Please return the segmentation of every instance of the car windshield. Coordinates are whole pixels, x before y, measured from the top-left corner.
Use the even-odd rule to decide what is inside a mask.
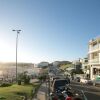
[[[56,82],[55,80],[55,84],[54,87],[57,88],[63,86],[64,86],[69,83],[68,82],[67,80],[57,80]]]

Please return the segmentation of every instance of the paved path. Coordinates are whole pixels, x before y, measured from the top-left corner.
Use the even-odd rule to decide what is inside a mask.
[[[48,100],[48,88],[46,83],[43,83],[40,87],[37,93],[37,99],[32,99],[35,100]]]

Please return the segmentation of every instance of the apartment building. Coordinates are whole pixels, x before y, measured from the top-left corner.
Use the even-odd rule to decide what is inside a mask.
[[[100,75],[100,37],[93,39],[89,41],[89,45],[88,58],[88,65],[90,69],[90,79],[92,80],[99,75]]]
[[[89,74],[90,70],[88,69],[90,69],[88,65],[88,58],[87,57],[80,60],[82,61],[80,61],[82,64],[82,69],[84,73],[84,77],[89,78],[90,78],[90,74],[89,76],[90,72]]]

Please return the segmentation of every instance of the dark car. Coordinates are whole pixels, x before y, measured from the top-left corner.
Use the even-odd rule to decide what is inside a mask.
[[[59,79],[61,78],[58,77],[53,77],[50,84],[51,84],[52,87],[54,80]]]
[[[88,100],[86,99],[88,98],[85,99],[84,94],[82,91],[76,88],[70,87],[71,86],[67,83],[69,83],[68,80],[64,79],[56,79],[58,80],[54,80],[53,87],[52,86],[53,90],[51,96],[50,95],[50,100],[69,100],[68,98],[70,97],[70,100],[71,100],[73,99],[71,98],[77,97],[81,98],[83,100]]]
[[[57,79],[55,80],[54,81],[52,87],[52,92],[55,92],[58,88],[62,88],[61,89],[65,88],[66,85],[69,84],[68,80],[66,79]]]

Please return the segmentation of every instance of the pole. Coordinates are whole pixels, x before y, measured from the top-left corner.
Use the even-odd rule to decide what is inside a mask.
[[[13,30],[11,31],[16,31],[17,32],[16,41],[16,83],[18,79],[17,74],[18,73],[17,70],[18,72],[17,68],[18,64],[17,63],[17,57],[18,45],[18,36],[21,30]]]
[[[16,43],[16,83],[17,81],[17,54],[18,42],[18,34],[19,34],[17,30],[17,32]]]
[[[50,81],[50,75],[49,74],[50,66],[49,64],[48,76],[48,92],[49,100],[51,100],[50,93],[50,84],[51,86]]]

